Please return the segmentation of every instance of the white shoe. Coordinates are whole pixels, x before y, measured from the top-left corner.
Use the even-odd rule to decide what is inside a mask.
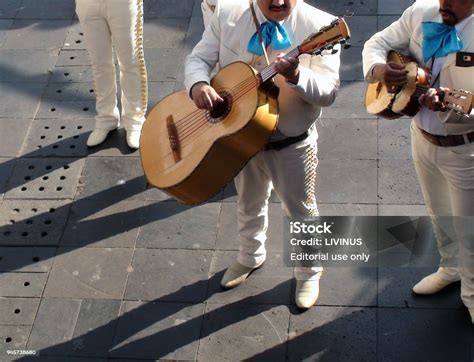
[[[89,136],[87,142],[87,146],[91,147],[96,146],[104,142],[106,139],[108,135],[111,130],[99,129],[94,129],[90,135]]]
[[[236,262],[228,268],[225,273],[221,281],[221,286],[228,289],[233,288],[244,282],[251,272],[259,268],[260,266],[253,268],[251,268],[244,266],[238,262]]]
[[[450,284],[456,281],[445,280],[440,276],[438,272],[434,272],[436,273],[431,274],[424,278],[413,287],[413,292],[420,295],[427,295],[434,294],[440,291]]]
[[[139,148],[139,144],[141,132],[140,130],[127,130],[126,133],[126,140],[129,147],[133,149],[137,149]]]
[[[296,288],[295,293],[295,301],[297,306],[302,309],[308,309],[313,306],[316,302],[318,298],[319,294],[319,279],[315,280],[297,280]]]

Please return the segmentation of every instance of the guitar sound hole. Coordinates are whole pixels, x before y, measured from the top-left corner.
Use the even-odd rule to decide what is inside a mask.
[[[221,92],[219,92],[219,95],[225,100],[222,102],[217,104],[210,112],[210,117],[209,122],[213,123],[217,123],[223,120],[230,112],[232,105],[232,96],[229,92],[225,91]]]

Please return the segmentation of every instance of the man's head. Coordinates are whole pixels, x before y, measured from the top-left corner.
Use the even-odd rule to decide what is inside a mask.
[[[288,17],[293,10],[296,5],[297,0],[257,0],[258,5],[262,12],[268,20],[275,21],[281,21]],[[246,1],[242,0],[240,1]]]
[[[471,15],[474,5],[474,0],[439,0],[440,5],[440,9],[439,11],[441,15],[443,23],[450,25],[454,25]]]

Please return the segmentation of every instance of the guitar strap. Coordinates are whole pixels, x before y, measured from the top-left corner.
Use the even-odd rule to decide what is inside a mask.
[[[257,18],[256,13],[254,7],[253,0],[249,0],[249,3],[253,19],[260,42],[260,44],[261,48],[262,48],[266,63],[268,65],[270,64],[264,41],[263,36],[260,29],[260,24]]]

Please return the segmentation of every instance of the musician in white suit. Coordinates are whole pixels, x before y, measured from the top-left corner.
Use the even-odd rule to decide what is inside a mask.
[[[231,62],[243,61],[260,70],[267,66],[262,49],[259,45],[256,23],[260,24],[261,33],[270,35],[264,40],[270,62],[277,60],[275,66],[279,74],[275,78],[275,83],[279,88],[279,118],[278,127],[265,150],[259,153],[249,162],[235,179],[238,196],[238,224],[240,251],[237,260],[225,273],[221,283],[224,288],[232,288],[243,282],[253,270],[262,265],[266,257],[265,241],[268,222],[268,202],[272,187],[281,200],[286,215],[296,218],[303,219],[318,215],[315,192],[317,136],[315,125],[324,107],[330,106],[334,102],[339,84],[339,53],[326,52],[325,57],[305,55],[297,58],[282,59],[281,53],[286,52],[300,44],[306,37],[332,22],[336,18],[298,0],[254,0],[255,20],[248,1],[219,0],[202,39],[187,58],[185,66],[185,86],[199,108],[210,109],[223,99],[210,86],[210,73],[216,64],[221,69]],[[296,304],[303,309],[309,308],[316,302],[319,292],[319,279],[323,268],[316,266],[312,268],[294,268],[297,281],[296,294]]]
[[[416,2],[405,11],[400,19],[367,41],[363,51],[364,73],[367,81],[384,83],[394,90],[405,83],[407,76],[404,67],[396,64],[386,64],[387,52],[392,49],[407,53],[424,66],[431,69],[431,89],[419,99],[422,106],[420,111],[413,119],[411,127],[412,153],[416,170],[429,214],[432,218],[441,259],[439,269],[416,284],[412,290],[418,294],[432,294],[438,292],[451,283],[461,280],[461,297],[474,321],[474,111],[466,116],[447,110],[442,102],[442,93],[453,88],[474,92],[474,39],[473,0],[426,0]]]

